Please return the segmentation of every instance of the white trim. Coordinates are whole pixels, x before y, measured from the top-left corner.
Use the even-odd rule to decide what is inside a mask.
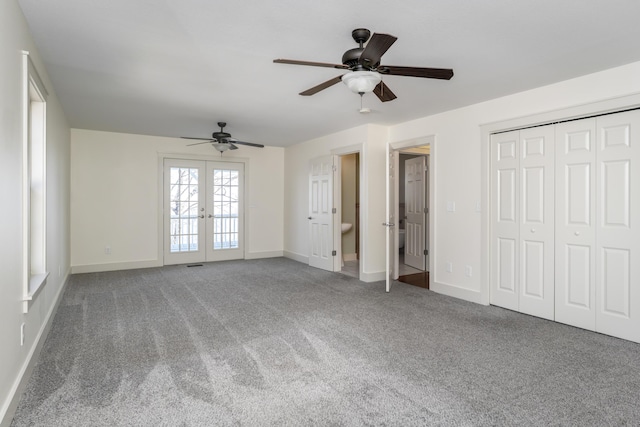
[[[44,286],[48,275],[47,268],[47,129],[46,125],[47,111],[47,99],[48,93],[27,51],[22,51],[22,99],[23,103],[22,120],[22,236],[22,262],[23,314],[29,313],[29,301],[34,300]],[[37,197],[42,207],[36,208],[39,212],[37,226],[32,220],[32,198],[33,194],[32,181],[34,169],[38,171],[41,176],[42,184],[41,197]],[[33,123],[39,124],[38,129],[39,138],[38,151],[39,166],[35,169],[32,164],[33,142]],[[34,112],[35,106],[32,102],[31,87],[35,92],[38,105],[37,114]],[[38,260],[36,266],[37,274],[32,274],[34,258]],[[34,249],[32,238],[38,236],[38,244]],[[40,253],[34,257],[35,250]],[[33,120],[37,116],[38,120]]]
[[[430,135],[422,137],[408,140],[389,143],[390,147],[394,150],[400,150],[408,148],[413,148],[421,146],[436,144],[435,143],[436,138],[435,135]]]
[[[71,274],[86,273],[101,272],[136,269],[159,267],[163,266],[162,260],[147,260],[143,261],[123,262],[93,264],[77,265],[71,267]]]
[[[433,281],[430,285],[430,290],[431,290],[437,293],[457,298],[476,303],[482,304],[482,295],[480,291],[471,290],[467,288],[463,288],[455,285],[439,282]]]
[[[271,258],[281,257],[285,256],[283,251],[264,251],[262,252],[257,252],[245,253],[245,258],[246,260]]]
[[[383,271],[379,272],[370,273],[364,272],[360,272],[360,275],[359,280],[365,282],[369,283],[373,282],[384,281],[386,276],[386,271]]]
[[[367,224],[368,214],[368,191],[366,190],[368,183],[365,172],[366,166],[365,143],[359,143],[341,147],[330,150],[331,155],[342,156],[352,154],[358,154],[359,174],[358,178],[359,184],[358,192],[360,197],[359,201],[360,207],[359,214],[360,216],[359,221],[361,229],[359,235],[359,239],[358,246],[360,251],[359,274],[359,280],[365,281],[363,278],[364,271],[363,270],[368,254],[368,247],[365,243],[367,233],[362,232],[362,225]],[[339,267],[336,271],[341,271],[341,252],[342,250],[341,245],[337,250],[337,260]],[[341,240],[341,220],[338,224],[334,222],[334,233],[338,233]],[[337,176],[339,181],[338,187],[341,193],[342,178],[340,172]],[[338,211],[341,219],[341,194],[338,203]]]
[[[289,251],[283,251],[283,255],[284,257],[307,265],[309,264],[309,259],[308,255],[301,254]]]
[[[627,109],[640,107],[640,93],[611,98],[521,117],[495,122],[480,124],[481,136],[481,198],[484,208],[481,213],[482,230],[481,235],[481,281],[479,302],[488,306],[490,299],[490,256],[492,248],[489,237],[491,233],[491,217],[490,213],[491,207],[490,170],[489,166],[490,160],[490,137],[492,133],[516,129],[533,125],[538,125],[599,114],[605,114]]]
[[[332,206],[335,210],[335,214],[332,213],[333,217],[333,249],[336,254],[333,258],[333,271],[337,272],[341,271],[342,263],[341,225],[342,221],[342,176],[341,157],[337,155],[332,154],[333,172],[332,182],[333,184],[333,197]]]
[[[426,271],[432,272],[430,279],[432,283],[436,283],[436,272],[435,268],[437,256],[436,246],[437,234],[437,230],[435,225],[437,222],[437,211],[435,202],[437,194],[437,190],[435,185],[437,173],[437,152],[436,135],[432,134],[423,137],[389,143],[389,149],[399,153],[404,149],[426,146],[430,146],[429,153],[428,190],[429,198],[428,202],[429,208],[429,223],[428,238],[429,262],[427,266]],[[397,271],[394,274],[394,280],[398,278]],[[430,290],[437,291],[430,284]],[[397,250],[394,253],[396,258],[398,257]],[[389,199],[385,202],[389,205]],[[428,154],[421,154],[426,156]]]
[[[70,275],[69,271],[67,271],[61,286],[54,298],[53,303],[47,313],[43,323],[19,371],[17,376],[8,393],[7,398],[2,404],[0,411],[0,425],[8,427],[11,423],[19,402],[30,378],[39,355],[49,332],[53,319],[68,283]]]

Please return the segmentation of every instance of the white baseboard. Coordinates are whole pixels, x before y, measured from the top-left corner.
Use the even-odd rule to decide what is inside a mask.
[[[249,260],[254,259],[272,258],[279,257],[283,257],[285,252],[281,251],[265,251],[263,252],[254,252],[245,254],[245,259]]]
[[[293,252],[288,251],[284,251],[283,254],[284,257],[300,262],[308,265],[309,263],[309,257],[306,255],[304,255]]]
[[[146,261],[122,262],[116,263],[94,264],[72,266],[71,270],[72,274],[100,272],[124,270],[158,267],[162,266],[163,262],[160,260],[148,260]]]
[[[434,291],[434,292],[453,297],[480,304],[482,304],[482,297],[481,292],[463,288],[453,285],[434,281],[430,285],[430,290]]]
[[[54,299],[54,302],[48,312],[32,346],[22,366],[16,379],[9,392],[8,397],[0,409],[0,427],[9,427],[29,379],[32,373],[40,352],[48,334],[54,317],[67,285],[71,273],[68,270]]]
[[[380,272],[372,273],[360,272],[360,275],[359,279],[364,282],[374,282],[381,281],[386,279],[386,274],[385,270]]]
[[[358,254],[354,253],[352,254],[343,254],[343,260],[346,261],[354,261],[358,260]]]

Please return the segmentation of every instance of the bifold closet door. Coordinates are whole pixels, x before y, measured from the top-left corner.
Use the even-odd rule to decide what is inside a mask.
[[[554,316],[554,209],[554,138],[553,125],[492,135],[492,231],[491,304],[552,320]]]
[[[519,202],[520,198],[519,185],[519,131],[491,135],[491,213],[492,217],[491,246],[491,274],[490,303],[498,306],[517,311],[519,307],[519,284],[518,280],[519,272]]]
[[[519,305],[519,312],[553,320],[554,318],[554,173],[555,138],[553,125],[521,130],[519,135],[520,155],[520,230],[519,237],[520,251],[519,286],[520,290]]]
[[[640,342],[640,173],[636,164],[640,159],[640,111],[632,111],[565,123],[556,125],[556,281],[556,321],[635,341]]]
[[[596,119],[597,143],[597,165],[596,188],[597,199],[596,224],[596,331],[626,339],[640,342],[640,167],[640,110],[599,117]]]
[[[555,295],[555,320],[564,323],[595,331],[595,166],[596,156],[595,119],[585,119],[556,125],[556,236]]]

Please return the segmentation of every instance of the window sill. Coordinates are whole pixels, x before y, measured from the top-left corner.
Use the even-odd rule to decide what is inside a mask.
[[[49,273],[45,271],[44,273],[36,274],[32,275],[29,279],[28,289],[28,293],[23,297],[23,304],[24,302],[23,311],[25,314],[28,312],[29,302],[35,300],[37,296],[44,287],[46,283]]]

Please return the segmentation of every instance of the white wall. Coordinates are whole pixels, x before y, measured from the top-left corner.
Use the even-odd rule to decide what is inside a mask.
[[[282,256],[283,248],[284,149],[276,147],[255,148],[242,146],[239,150],[225,152],[222,157],[208,144],[189,147],[183,139],[72,129],[71,136],[71,220],[71,262],[74,272],[101,271],[162,265],[162,256],[159,250],[162,241],[159,235],[159,205],[161,198],[159,191],[159,152],[195,158],[204,156],[224,160],[239,158],[248,159],[247,189],[245,206],[248,243],[244,253],[246,258]],[[105,254],[105,246],[111,246],[111,254]]]
[[[9,425],[21,390],[20,381],[27,378],[32,367],[29,363],[46,336],[47,325],[67,277],[70,265],[69,240],[69,127],[32,40],[22,13],[15,0],[0,1],[0,27],[2,31],[0,42],[0,219],[0,234],[2,241],[0,248],[0,418],[2,426]],[[27,314],[22,311],[22,277],[23,252],[22,229],[23,224],[22,205],[22,107],[22,50],[28,50],[49,94],[47,101],[47,269],[50,273],[47,283],[31,305]],[[25,344],[20,346],[20,326],[25,323]]]
[[[351,146],[360,150],[361,191],[360,195],[361,229],[361,247],[360,259],[361,279],[367,281],[380,280],[384,278],[385,264],[385,243],[386,229],[381,225],[385,220],[385,171],[387,132],[387,127],[373,125],[364,125],[285,148],[285,224],[285,255],[303,262],[308,262],[309,241],[308,236],[308,186],[309,160],[334,153],[343,154],[342,150],[349,150]]]
[[[484,153],[482,146],[481,125],[525,116],[529,116],[640,92],[640,61],[629,65],[474,105],[460,109],[400,124],[390,129],[390,142],[399,142],[435,134],[435,142],[432,148],[431,169],[435,187],[435,202],[431,207],[432,219],[436,220],[435,227],[434,246],[430,254],[434,254],[435,266],[431,273],[432,289],[447,294],[479,302],[486,302],[481,295],[483,291],[482,236],[486,206],[482,206],[482,213],[474,211],[476,202],[484,201],[482,188]],[[456,212],[446,212],[447,201],[456,202]],[[464,273],[465,264],[472,266],[473,276],[468,278]],[[445,267],[447,262],[453,263],[453,273],[446,272]]]

